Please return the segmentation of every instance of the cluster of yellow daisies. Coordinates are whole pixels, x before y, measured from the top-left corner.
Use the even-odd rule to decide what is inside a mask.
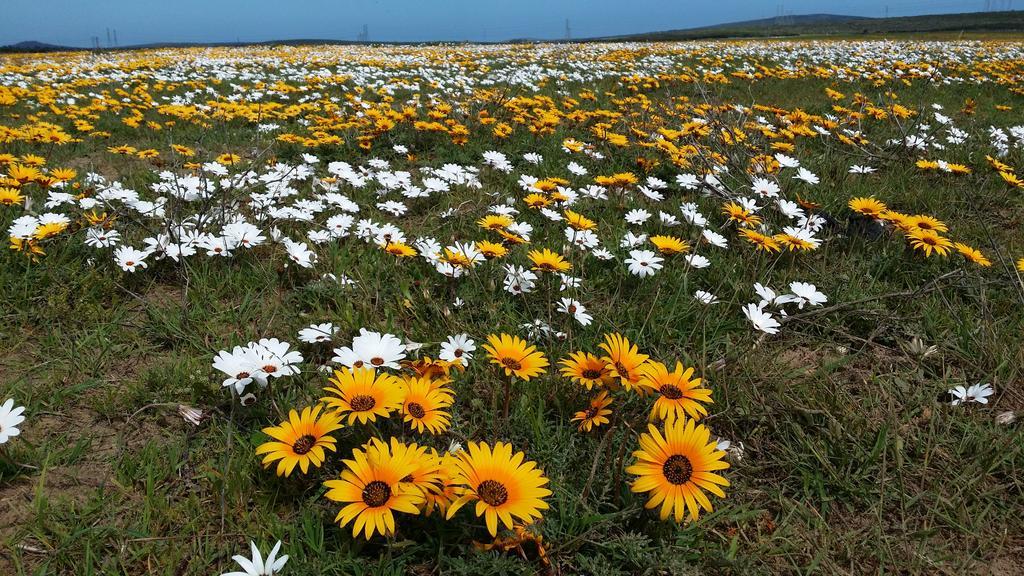
[[[369,441],[352,450],[339,477],[324,481],[326,498],[341,505],[335,520],[342,526],[352,525],[353,535],[395,534],[397,513],[430,515],[437,511],[448,520],[470,502],[477,517],[483,516],[490,535],[497,536],[499,525],[518,534],[530,528],[548,507],[549,480],[536,464],[507,442],[469,442],[465,448],[454,442],[447,452],[393,437],[386,440],[378,437],[377,422],[396,415],[416,433],[436,435],[448,431],[455,394],[450,386],[453,376],[466,370],[463,363],[423,358],[404,362],[401,375],[379,372],[372,366],[346,367],[335,371],[319,404],[290,412],[288,420],[263,430],[271,439],[255,449],[267,468],[275,463],[278,476],[289,476],[298,468],[303,474],[323,465],[329,453],[337,451],[337,432],[345,427],[359,427],[370,434]],[[625,470],[636,477],[631,490],[650,494],[646,507],[659,508],[661,519],[692,520],[713,508],[706,492],[722,498],[729,482],[717,473],[729,466],[707,427],[697,421],[706,415],[712,392],[678,361],[673,369],[651,359],[620,334],[607,334],[600,346],[603,356],[577,351],[560,362],[562,375],[589,390],[599,390],[588,408],[574,415],[580,431],[588,431],[609,423],[611,392],[621,391],[658,396],[651,409],[649,429],[640,435],[634,463]],[[508,418],[509,399],[516,380],[528,381],[544,373],[549,364],[545,354],[519,337],[492,333],[483,348],[504,378],[504,418]]]

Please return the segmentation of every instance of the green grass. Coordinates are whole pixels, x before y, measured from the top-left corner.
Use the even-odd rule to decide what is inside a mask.
[[[729,251],[705,252],[714,265],[697,276],[673,265],[646,281],[588,267],[586,302],[597,318],[589,328],[572,327],[568,341],[539,343],[553,361],[577,349],[595,350],[603,331],[622,331],[656,359],[683,359],[711,381],[716,397],[709,423],[718,435],[744,443],[745,454],[728,472],[730,496],[696,524],[678,527],[645,512],[623,473],[649,405],[638,398],[615,405],[624,423],[609,436],[579,434],[567,421],[585,402],[585,393],[553,373],[516,387],[509,421],[499,419],[490,398],[501,382],[480,357],[453,383],[458,393],[452,432],[433,443],[444,448],[450,439],[506,439],[542,464],[555,492],[541,528],[557,573],[605,575],[718,574],[962,574],[1024,564],[1024,447],[1020,427],[996,424],[997,412],[1024,409],[1021,293],[1004,264],[1024,255],[1021,193],[1009,191],[984,168],[985,145],[965,148],[974,175],[958,179],[919,172],[907,156],[879,164],[880,175],[855,178],[844,173],[856,160],[813,141],[801,147],[800,157],[824,179],[814,198],[843,223],[849,197],[873,194],[901,211],[933,214],[951,225],[951,235],[985,251],[996,264],[990,271],[970,268],[930,284],[959,265],[910,253],[899,238],[838,235],[810,254],[757,257],[734,236]],[[331,522],[338,507],[324,499],[320,480],[340,472],[338,457],[317,474],[281,479],[261,467],[253,451],[265,438],[258,430],[281,419],[281,410],[315,401],[326,379],[309,364],[250,408],[234,406],[209,365],[216,351],[267,336],[297,343],[296,331],[312,322],[330,321],[342,326],[341,343],[364,326],[431,343],[465,330],[477,339],[551,313],[544,301],[557,297],[557,284],[547,279],[536,299],[503,298],[496,269],[456,284],[442,281],[419,260],[396,268],[391,258],[351,240],[322,250],[316,273],[283,267],[282,253],[261,249],[224,262],[199,257],[185,266],[166,261],[142,273],[123,275],[110,262],[90,266],[94,252],[77,241],[49,244],[47,256],[36,265],[13,253],[0,254],[0,399],[12,396],[28,407],[23,437],[4,446],[0,483],[0,565],[10,574],[207,574],[224,572],[252,537],[265,552],[279,538],[291,557],[285,574],[544,574],[537,559],[475,551],[470,541],[487,541],[483,522],[402,516],[396,539],[357,540]],[[768,279],[777,288],[797,279],[816,283],[833,305],[864,300],[860,305],[795,319],[777,336],[760,340],[744,321],[738,307],[753,298],[751,284]],[[462,148],[402,128],[393,141],[411,144],[421,165],[477,161],[493,145],[512,152],[538,151],[549,160],[533,173],[565,176],[559,145],[571,128],[541,140],[522,134],[503,144],[477,136]],[[1005,91],[917,84],[899,90],[903,104],[919,109],[938,101],[955,112],[969,96],[979,102],[977,116],[954,115],[959,126],[976,135],[1014,120],[992,107],[1003,102],[1024,110],[1024,100]],[[757,103],[827,113],[823,80],[805,79],[714,87],[713,102]],[[250,145],[253,126],[234,120],[206,133],[183,124],[156,138],[110,122],[110,144],[130,143],[140,148],[198,141],[213,154]],[[139,191],[152,178],[141,164],[103,154],[106,142],[90,141],[45,151],[53,167],[90,154]],[[440,202],[464,209],[433,236],[479,238],[474,222],[492,200],[479,192],[460,191]],[[951,407],[941,396],[955,384],[993,382],[998,392],[989,407]],[[626,229],[612,203],[584,211],[600,222],[602,239],[618,238]],[[694,288],[711,289],[726,301],[710,312],[691,303]],[[210,417],[196,428],[177,416],[177,403],[201,407]],[[634,157],[612,151],[600,173],[635,169]],[[515,176],[486,174],[486,189],[516,194]],[[323,284],[315,276],[328,270],[360,280],[351,289]],[[698,97],[692,85],[670,85],[646,94],[654,101],[681,94]],[[904,350],[914,336],[938,347],[937,353],[921,360]],[[709,217],[719,211],[714,200],[693,197],[669,199],[664,209],[695,199]],[[365,440],[365,432],[342,431],[339,455]],[[415,210],[402,221],[411,235],[439,227],[416,219]],[[334,157],[361,162],[350,150],[319,150],[323,163]],[[561,236],[547,240],[537,218],[536,245],[559,248]],[[303,345],[303,355],[323,363],[331,354]],[[869,135],[879,142],[895,132],[880,123]],[[883,88],[840,86],[880,99]],[[21,143],[0,149],[15,154],[40,151]],[[412,438],[393,421],[379,432]],[[299,149],[278,144],[278,158],[294,158]],[[381,142],[375,152],[409,168]],[[368,206],[373,194],[356,191],[353,198]],[[455,295],[468,302],[464,309],[450,309]],[[1006,162],[1024,168],[1019,149]],[[671,181],[672,168],[661,166],[654,172]],[[5,230],[15,212],[0,211]]]

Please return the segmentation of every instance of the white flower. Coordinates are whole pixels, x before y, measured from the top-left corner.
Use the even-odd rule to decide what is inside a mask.
[[[592,322],[593,317],[586,312],[586,308],[578,301],[570,298],[561,298],[558,307],[558,311],[567,314],[572,315],[581,325],[586,326]]]
[[[743,313],[753,325],[755,329],[762,331],[768,334],[777,334],[780,324],[770,313],[764,312],[762,308],[756,304],[750,303],[743,307]]]
[[[728,240],[722,235],[708,229],[704,229],[702,232],[702,237],[710,244],[722,248],[728,248]]]
[[[631,273],[640,277],[653,276],[662,266],[663,258],[657,256],[654,252],[647,250],[634,250],[630,252],[630,258],[623,260],[628,266]]]
[[[313,324],[299,331],[298,336],[302,342],[311,343],[318,343],[329,342],[331,338],[339,329],[331,323],[323,323],[321,324]]]
[[[297,374],[301,371],[296,365],[304,361],[301,353],[297,351],[289,351],[290,346],[289,342],[283,342],[275,338],[268,339],[264,338],[255,343],[250,343],[250,348],[255,351],[259,361],[258,367],[259,373],[269,377],[279,377]]]
[[[120,240],[120,234],[115,230],[107,230],[101,227],[90,227],[86,233],[86,237],[84,241],[87,245],[98,248],[105,248],[114,246],[118,244]]]
[[[797,174],[792,177],[795,179],[801,180],[809,184],[814,185],[818,184],[820,181],[817,175],[812,172],[804,167],[800,167]]]
[[[703,304],[708,305],[714,304],[719,302],[719,299],[713,294],[709,292],[701,290],[697,290],[694,294],[694,298]]]
[[[286,237],[281,240],[285,247],[290,259],[299,266],[305,268],[309,268],[313,266],[317,258],[316,254],[310,250],[308,246],[303,242],[296,242]]]
[[[504,282],[504,289],[508,292],[514,294],[523,294],[531,292],[535,287],[538,276],[532,271],[516,265],[505,265],[506,276]]]
[[[578,289],[582,283],[582,278],[577,277],[561,273],[559,273],[560,283],[559,291],[564,291],[568,289]]]
[[[399,361],[406,357],[404,346],[399,338],[391,334],[368,331],[364,328],[360,328],[360,335],[354,338],[352,347],[334,348],[335,355],[333,361],[351,368],[360,368],[366,365],[373,368],[387,368],[396,369],[400,368]]]
[[[757,178],[753,180],[751,188],[754,193],[761,197],[777,197],[781,189],[777,183],[771,180],[764,178]]]
[[[849,173],[854,174],[868,174],[876,172],[876,169],[870,166],[852,165],[849,170]]]
[[[754,283],[754,289],[761,298],[757,308],[763,308],[768,305],[774,305],[778,306],[786,303],[799,301],[797,297],[792,295],[777,295],[774,290],[759,283]]]
[[[129,272],[133,272],[140,268],[145,268],[148,266],[145,260],[151,253],[147,251],[140,251],[128,246],[121,246],[115,250],[114,257],[115,262],[125,271]]]
[[[625,218],[626,222],[636,225],[642,224],[650,218],[651,214],[645,210],[641,209],[633,209],[626,213]]]
[[[593,250],[592,250],[591,254],[601,260],[609,260],[614,259],[614,255],[609,251],[603,248],[598,248]]]
[[[455,335],[448,336],[447,341],[441,344],[441,350],[438,357],[443,361],[454,362],[459,362],[464,366],[468,366],[468,361],[473,357],[472,352],[476,351],[475,341],[470,338],[468,334],[463,333]]]
[[[799,167],[801,163],[797,159],[786,155],[781,153],[776,153],[775,158],[779,163],[782,167],[791,168]]]
[[[223,387],[233,386],[239,395],[243,393],[247,385],[255,381],[262,386],[266,386],[266,376],[260,372],[260,358],[257,352],[250,346],[245,347],[235,346],[231,352],[221,350],[215,358],[212,367],[229,376],[222,382]]]
[[[803,211],[797,203],[783,199],[777,199],[776,203],[780,212],[785,216],[789,218],[798,218],[804,215]]]
[[[567,165],[567,169],[574,175],[580,176],[584,175],[588,173],[587,169],[575,162],[571,162]]]
[[[694,190],[698,188],[700,184],[700,181],[696,175],[687,173],[685,174],[680,174],[676,176],[676,184],[685,189]]]
[[[643,244],[647,239],[647,235],[642,233],[642,234],[637,235],[630,231],[629,230],[620,242],[620,246],[624,248],[631,248]]]
[[[224,573],[220,576],[272,576],[278,573],[285,565],[289,558],[286,554],[276,559],[282,543],[278,541],[264,561],[260,552],[253,541],[251,544],[252,560],[240,555],[236,555],[231,558],[245,571]]]
[[[990,384],[975,384],[968,387],[958,386],[949,390],[949,392],[953,397],[951,404],[955,406],[960,404],[974,402],[984,404],[988,404],[988,397],[994,394],[994,390]]]
[[[569,227],[564,230],[567,241],[583,249],[590,249],[596,247],[599,243],[599,239],[593,231],[589,230],[579,230]]]
[[[22,415],[25,410],[23,406],[15,408],[13,399],[7,399],[0,407],[0,445],[7,443],[11,437],[16,437],[21,433],[18,427],[26,418]]]
[[[706,268],[710,266],[710,261],[702,255],[694,254],[690,254],[684,258],[688,264],[692,267],[696,269],[701,269]]]
[[[692,225],[702,228],[706,227],[707,223],[707,219],[698,210],[696,204],[691,203],[687,203],[680,206],[680,209],[685,220]]]
[[[827,296],[817,290],[813,284],[798,282],[791,282],[790,289],[792,293],[797,299],[798,306],[802,309],[806,303],[812,306],[818,306],[828,301]]]

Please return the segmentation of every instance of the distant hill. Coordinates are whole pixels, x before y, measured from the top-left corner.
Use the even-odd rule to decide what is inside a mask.
[[[47,52],[58,51],[77,50],[77,48],[56,45],[33,41],[26,41],[6,46],[0,46],[0,52]]]
[[[609,41],[663,41],[734,38],[821,36],[851,36],[896,33],[962,32],[1024,32],[1024,11],[999,11],[883,18],[875,18],[830,14],[791,15],[762,19],[727,23],[691,28],[574,40],[570,42]],[[307,39],[294,39],[257,42],[211,42],[207,43],[175,42],[153,43],[101,49],[104,51],[155,48],[184,47],[303,45],[348,45],[365,43],[348,40]],[[60,46],[34,41],[27,41],[7,46],[0,46],[0,52],[45,52],[89,49],[77,47]],[[466,43],[461,41],[407,42],[374,41],[369,44],[406,44],[417,45]],[[525,39],[506,40],[502,42],[568,42],[564,40]]]
[[[672,30],[601,38],[607,40],[662,41],[696,39],[763,37],[772,36],[843,35],[858,35],[896,33],[965,31],[980,32],[1024,31],[1024,11],[1003,11],[882,18],[874,18],[827,14],[788,16],[729,23],[686,29]]]

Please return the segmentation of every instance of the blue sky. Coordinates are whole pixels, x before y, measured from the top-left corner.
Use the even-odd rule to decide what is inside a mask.
[[[0,45],[29,40],[75,46],[90,46],[92,36],[99,36],[101,45],[107,44],[107,28],[116,29],[119,45],[159,42],[255,41],[304,38],[354,40],[365,23],[371,41],[483,40],[492,41],[514,38],[560,38],[565,36],[565,19],[569,19],[572,35],[576,38],[682,28],[775,16],[781,8],[791,14],[826,13],[882,17],[887,9],[891,16],[983,10],[987,5],[1024,8],[1024,0],[840,0],[836,1],[802,0],[519,0],[0,0]]]

